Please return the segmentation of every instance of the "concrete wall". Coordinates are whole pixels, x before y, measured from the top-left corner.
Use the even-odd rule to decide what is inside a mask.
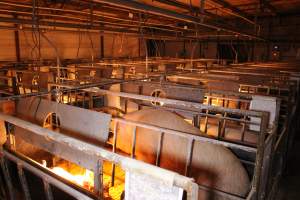
[[[280,15],[272,18],[268,18],[261,20],[261,24],[263,25],[262,34],[265,38],[270,38],[271,42],[267,44],[268,48],[269,48],[268,57],[271,61],[275,59],[273,55],[275,46],[278,46],[279,55],[279,59],[284,61],[300,59],[300,41],[299,37],[300,33],[300,15],[292,15],[280,16]]]
[[[95,58],[99,58],[101,55],[100,46],[101,48],[100,39],[100,35],[96,33],[89,33],[83,32],[79,33],[75,32],[58,32],[51,31],[43,34],[57,47],[59,56],[62,59],[87,58],[92,58],[92,54]],[[136,57],[140,55],[145,55],[143,47],[139,48],[139,39],[137,38],[118,35],[104,35],[104,57]],[[16,57],[15,40],[14,31],[0,30],[0,60],[16,61]],[[39,37],[37,33],[35,36],[32,32],[26,31],[19,31],[20,45],[20,55],[21,59],[29,59],[36,58],[38,54],[38,49],[34,40]],[[44,59],[56,58],[56,54],[54,49],[45,38],[41,36],[40,38],[41,50],[41,57]]]
[[[260,19],[259,22],[262,26],[261,31],[261,35],[265,38],[269,38],[274,42],[259,42],[254,45],[253,53],[253,61],[261,61],[274,60],[273,55],[273,48],[275,45],[279,47],[279,59],[284,61],[291,60],[300,59],[300,15],[298,16],[279,16],[270,18]],[[84,32],[80,33],[76,32],[65,32],[52,31],[44,34],[58,47],[59,55],[62,59],[69,59],[76,58],[78,53],[78,58],[91,58],[93,54],[95,59],[100,56],[100,35],[96,33],[92,33],[88,34]],[[217,42],[213,41],[209,42],[171,41],[165,41],[163,46],[159,46],[159,51],[158,55],[173,57],[198,58],[217,58]],[[140,41],[140,39],[120,34],[118,35],[104,35],[104,57],[136,57],[145,55],[145,41]],[[14,35],[14,31],[8,30],[0,30],[0,60],[16,60],[16,55]],[[30,32],[19,31],[20,39],[21,59],[30,59],[36,56],[37,50],[33,41],[34,35]],[[43,59],[51,58],[55,58],[56,55],[54,50],[44,38],[41,38],[41,55]],[[80,39],[80,49],[78,49]],[[246,41],[251,43],[253,41]],[[250,44],[249,49],[252,48]]]
[[[195,42],[185,41],[187,42],[180,41],[176,42],[172,41],[167,41],[165,47],[165,55],[171,57],[175,57],[184,58],[182,57],[189,58],[216,58],[217,54],[217,44],[213,42]]]
[[[104,53],[105,57],[137,57],[140,55],[138,54],[144,55],[144,42],[141,42],[141,44],[138,43],[140,43],[138,38],[128,37],[125,35],[113,35],[111,36],[105,36],[104,49]]]
[[[300,15],[285,15],[287,16],[277,15],[279,16],[259,19],[259,24],[261,24],[261,36],[265,38],[269,38],[271,42],[258,42],[254,45],[251,44],[254,42],[249,40],[245,42],[238,41],[242,45],[248,44],[249,51],[246,52],[253,52],[253,59],[250,55],[251,60],[256,61],[274,61],[278,60],[283,61],[300,60],[300,41],[299,37],[300,33]],[[185,41],[186,57],[190,59],[191,55],[192,49],[194,49],[194,58],[200,57],[205,58],[218,58],[217,48],[218,46],[216,41],[206,42],[200,42],[200,50],[199,48],[199,44],[194,45],[187,41],[186,43]],[[184,46],[184,42],[166,42],[166,55],[174,57],[182,57],[183,53]],[[273,56],[274,52],[274,46],[278,46],[279,57],[277,58]],[[228,44],[232,43],[235,44],[235,41],[223,41],[220,39],[219,44]],[[247,30],[245,26],[244,32],[253,32],[253,30]]]
[[[0,32],[0,60],[11,61],[16,60],[15,39],[14,41],[14,31],[2,30]]]

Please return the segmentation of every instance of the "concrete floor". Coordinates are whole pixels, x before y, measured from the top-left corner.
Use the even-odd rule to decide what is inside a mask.
[[[299,200],[300,198],[300,141],[298,140],[295,144],[293,148],[293,154],[290,159],[288,163],[288,169],[286,174],[284,174],[280,183],[279,188],[278,194],[276,198],[276,200]]]

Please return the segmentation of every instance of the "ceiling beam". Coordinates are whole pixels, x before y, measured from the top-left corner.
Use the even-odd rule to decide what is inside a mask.
[[[224,0],[211,0],[211,1],[216,3],[224,7],[225,8],[226,8],[239,15],[242,16],[242,17],[247,19],[249,20],[251,20],[247,18],[249,17],[247,13],[244,12],[235,6],[231,4]]]
[[[159,33],[160,34],[152,33],[148,33],[146,32],[141,35],[140,31],[130,30],[127,28],[117,28],[98,26],[94,26],[92,27],[89,25],[77,23],[60,22],[48,21],[43,21],[39,20],[39,26],[41,30],[50,31],[56,31],[77,32],[81,31],[85,32],[86,31],[95,32],[99,34],[126,34],[135,37],[140,37],[149,39],[168,40],[194,40],[199,39],[191,34],[191,36],[183,35],[178,36],[175,32],[173,34]],[[15,26],[0,26],[0,29],[9,30],[29,30],[32,31],[32,27],[33,21],[30,19],[24,19],[9,17],[0,17],[0,22],[16,24],[23,25],[21,29]],[[52,28],[49,27],[55,27],[55,30]]]
[[[192,5],[188,5],[184,3],[174,0],[154,0],[154,1],[168,5],[172,6],[186,10],[193,12],[196,12],[201,15],[205,17],[209,17],[216,18],[220,16],[207,12],[204,11],[203,13],[199,12],[201,10],[197,7]]]
[[[171,10],[161,8],[146,4],[137,1],[131,0],[93,0],[94,4],[96,2],[108,5],[127,9],[154,15],[165,17],[198,25],[208,28],[220,31],[224,31],[233,34],[250,37],[251,38],[260,39],[264,40],[264,39],[255,35],[247,33],[244,32],[239,30],[228,28],[218,24],[218,25],[210,23],[202,23],[200,18],[198,17],[185,14],[176,12]],[[90,0],[86,0],[84,1],[91,2]]]
[[[188,5],[184,3],[180,2],[176,0],[152,0],[154,1],[166,4],[172,6],[180,8],[186,10],[199,13],[201,15],[205,17],[211,17],[211,18],[219,20],[224,21],[219,15],[211,13],[212,12],[207,12],[204,8],[202,13],[198,11],[201,11],[201,4],[204,3],[204,0],[200,0],[200,7],[197,7],[192,5]],[[254,21],[248,18],[250,17],[245,13],[240,10],[238,10],[238,11],[242,17],[253,23],[254,23]],[[223,3],[222,5],[224,7]],[[237,9],[236,6],[235,9]],[[222,1],[223,2],[224,4],[224,1]],[[220,2],[217,4],[219,4]]]

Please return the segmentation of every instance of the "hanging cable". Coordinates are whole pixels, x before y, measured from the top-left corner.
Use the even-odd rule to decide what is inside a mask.
[[[80,29],[78,32],[78,46],[76,56],[77,60],[79,57],[79,52],[81,47],[82,35]]]
[[[140,30],[141,38],[144,43],[144,45],[146,56],[145,60],[146,62],[146,77],[148,77],[148,53],[147,42],[145,38],[144,37],[143,32],[143,28],[141,27]],[[139,14],[139,18],[140,24],[141,25],[142,21],[142,17],[140,12]],[[146,19],[143,23],[145,24],[146,23]]]
[[[33,48],[31,44],[29,42],[28,37],[26,33],[27,32],[22,29],[22,33],[23,33],[26,45],[28,48],[26,48],[26,49],[30,50],[26,52],[28,53],[27,57],[30,58],[30,56],[33,61],[33,58],[31,54],[31,49]]]
[[[89,32],[87,30],[86,32],[87,34],[90,42],[91,48],[91,53],[92,67],[94,66],[94,47],[92,38]]]
[[[232,39],[231,42],[231,47],[235,55],[235,58],[234,62],[237,63],[238,63],[238,53],[234,47],[232,43]]]
[[[61,63],[58,50],[57,48],[49,38],[43,33],[41,33],[41,35],[50,45],[54,50],[56,55],[57,61],[57,81],[55,82],[60,83],[60,77],[61,79],[60,70]]]

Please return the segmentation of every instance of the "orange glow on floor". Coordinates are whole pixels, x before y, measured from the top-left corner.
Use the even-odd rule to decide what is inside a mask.
[[[86,171],[82,174],[78,174],[74,175],[70,173],[64,169],[60,167],[55,167],[51,169],[51,171],[60,176],[70,181],[71,182],[76,184],[82,187],[83,187],[88,190],[92,190],[94,186],[94,176],[93,172],[92,172],[88,170],[84,170]]]
[[[94,174],[92,171],[82,168],[77,165],[71,163],[63,162],[52,168],[50,170],[61,177],[77,185],[82,187],[87,190],[93,192],[94,186]],[[111,200],[120,200],[125,186],[125,172],[118,166],[116,166],[115,175],[115,184],[112,188],[111,183],[111,163],[107,162],[104,162],[103,167],[103,177],[104,197]]]

